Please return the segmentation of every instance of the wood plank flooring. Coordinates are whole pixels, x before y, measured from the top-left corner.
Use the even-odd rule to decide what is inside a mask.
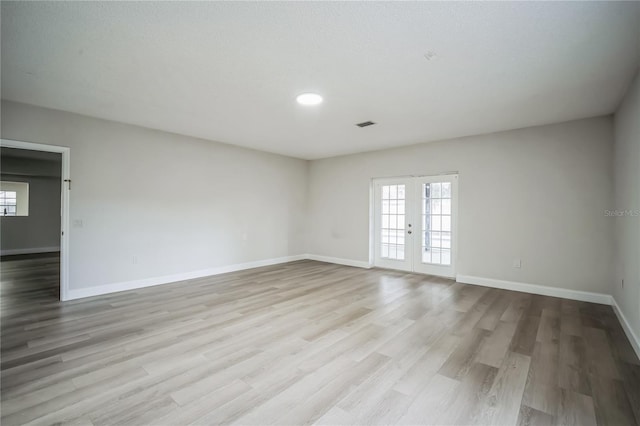
[[[64,303],[57,302],[57,257],[33,258],[1,262],[1,421],[4,426],[66,424],[82,425],[285,424],[354,424],[631,425],[640,423],[640,364],[609,306],[466,285],[435,277],[375,269],[366,270],[311,261],[302,261]]]

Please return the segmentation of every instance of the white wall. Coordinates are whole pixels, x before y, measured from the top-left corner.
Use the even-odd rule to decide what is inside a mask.
[[[605,293],[609,293],[612,277],[613,221],[603,213],[613,205],[612,118],[606,117],[431,143],[402,148],[308,162],[197,139],[21,104],[2,102],[2,138],[71,146],[71,202],[72,222],[82,220],[83,226],[70,229],[71,247],[71,290],[188,272],[260,260],[308,253],[365,262],[369,260],[369,187],[372,177],[437,174],[456,170],[460,175],[459,274]],[[513,258],[522,258],[522,269],[512,268]]]
[[[609,293],[612,274],[613,222],[603,214],[612,205],[612,119],[605,117],[423,144],[415,146],[313,161],[310,166],[308,251],[313,254],[360,261],[369,260],[369,191],[371,178],[410,175],[429,175],[452,171],[459,171],[459,252],[457,273],[467,275],[595,292]],[[514,258],[522,259],[522,269],[512,268]]]
[[[303,230],[306,196],[307,162],[295,159],[83,116],[10,102],[2,102],[2,138],[71,147],[71,177],[73,182],[70,197],[71,222],[82,220],[82,227],[70,228],[70,290],[184,273],[223,266],[300,254],[304,253]]]
[[[615,116],[614,172],[615,192],[615,210],[626,212],[621,216],[612,218],[616,225],[616,249],[615,253],[616,279],[613,286],[613,295],[636,335],[640,338],[640,73],[630,88],[621,106]],[[624,278],[624,288],[621,286]]]

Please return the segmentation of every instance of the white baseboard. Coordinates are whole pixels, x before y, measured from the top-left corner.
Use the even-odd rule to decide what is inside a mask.
[[[306,255],[289,256],[255,261],[240,264],[236,264],[200,270],[184,273],[168,275],[143,279],[110,284],[80,289],[69,289],[67,300],[71,300],[113,293],[172,283],[243,270],[307,259]]]
[[[614,297],[612,295],[612,306],[615,313],[618,319],[622,326],[624,331],[632,346],[639,359],[640,357],[640,339],[635,333],[631,327],[624,314],[617,303]]]
[[[563,288],[553,287],[524,283],[486,278],[463,275],[456,275],[456,281],[462,283],[516,291],[568,299],[610,305],[612,304],[612,296],[607,294],[574,290]]]
[[[0,255],[3,256],[12,255],[33,254],[42,253],[59,252],[61,247],[38,247],[36,248],[12,249],[4,249],[0,250]]]
[[[370,262],[347,259],[331,257],[324,256],[312,254],[307,254],[305,259],[329,263],[337,264],[367,269],[371,268]]]

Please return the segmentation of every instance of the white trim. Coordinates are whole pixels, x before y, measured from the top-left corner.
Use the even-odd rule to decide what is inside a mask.
[[[275,258],[217,267],[189,272],[129,281],[79,289],[69,289],[68,300],[77,299],[131,290],[172,283],[232,272],[279,264],[306,259],[307,255],[295,255],[285,257]]]
[[[35,248],[12,249],[0,250],[0,256],[17,255],[27,254],[46,253],[56,252],[60,251],[60,247],[39,247]]]
[[[456,281],[462,283],[516,291],[568,299],[610,305],[612,304],[612,297],[607,294],[574,290],[569,289],[517,282],[478,277],[463,275],[456,275]]]
[[[70,299],[69,294],[69,274],[70,252],[69,248],[70,194],[67,185],[65,185],[65,180],[70,179],[70,148],[68,147],[43,144],[4,139],[0,139],[0,146],[5,147],[39,151],[52,152],[60,153],[62,157],[61,190],[61,227],[60,250],[60,300],[64,301]]]
[[[317,255],[311,254],[307,254],[305,257],[306,259],[311,260],[322,262],[330,263],[349,266],[367,269],[369,269],[373,266],[368,262],[366,261],[362,261],[347,259],[339,258]]]
[[[624,314],[622,310],[613,296],[611,298],[612,302],[612,306],[615,313],[620,323],[638,358],[640,358],[640,339],[635,333],[631,327]]]

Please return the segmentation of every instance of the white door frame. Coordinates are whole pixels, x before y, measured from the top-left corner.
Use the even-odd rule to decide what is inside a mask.
[[[69,243],[69,201],[70,195],[68,186],[64,180],[70,180],[70,148],[68,147],[27,142],[5,139],[0,139],[0,146],[3,147],[39,151],[52,152],[62,154],[61,194],[61,227],[60,250],[60,300],[63,301],[69,300],[69,264],[70,260]]]
[[[451,265],[440,273],[435,269],[427,271],[428,268],[416,268],[416,262],[420,263],[421,259],[416,259],[416,253],[421,253],[421,250],[415,251],[414,247],[421,246],[418,235],[422,230],[417,221],[421,219],[421,214],[418,210],[420,202],[413,202],[415,209],[411,209],[407,204],[405,208],[407,224],[413,222],[412,239],[405,235],[406,253],[411,252],[411,263],[408,270],[417,273],[427,273],[455,279],[458,253],[458,196],[458,172],[451,171],[430,175],[409,175],[393,177],[371,178],[370,195],[370,226],[369,263],[373,266],[402,270],[407,270],[406,265],[396,268],[386,263],[381,263],[377,255],[380,248],[376,245],[378,224],[380,214],[378,210],[376,189],[378,185],[393,184],[403,181],[413,182],[407,189],[405,199],[409,202],[416,200],[420,192],[418,187],[425,181],[438,181],[439,177],[452,181],[452,193],[456,195],[452,196],[452,237],[451,246],[452,250]]]

